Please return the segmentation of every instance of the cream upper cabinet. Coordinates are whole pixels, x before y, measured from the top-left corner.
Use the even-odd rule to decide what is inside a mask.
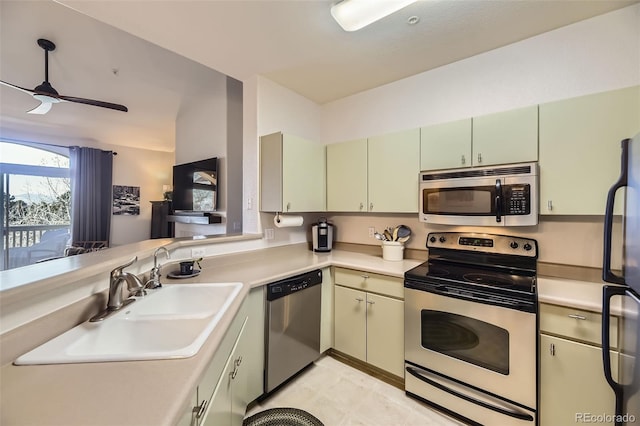
[[[421,128],[420,133],[421,144],[420,147],[421,162],[420,166],[421,170],[433,170],[454,168],[472,166],[471,152],[472,130],[472,119],[468,119],[434,125]]]
[[[620,173],[620,140],[632,137],[640,132],[640,85],[629,88],[584,96],[540,105],[540,214],[581,215],[604,215],[608,189],[617,179]],[[618,196],[615,211],[619,215],[623,209],[622,197]]]
[[[260,137],[260,163],[261,211],[274,212],[316,212],[325,211],[326,192],[325,175],[325,146],[299,137],[285,134],[279,132]]]
[[[420,168],[420,128],[369,138],[368,143],[368,212],[403,213],[418,213],[418,184]]]
[[[534,161],[538,161],[538,106],[532,106],[473,118],[472,123],[472,165],[477,166],[482,166]]]
[[[327,211],[350,212],[363,212],[368,210],[367,181],[367,139],[360,139],[351,141],[327,145],[326,149],[327,161]]]

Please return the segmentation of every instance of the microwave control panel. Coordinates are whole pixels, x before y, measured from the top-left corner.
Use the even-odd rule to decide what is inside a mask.
[[[530,192],[530,185],[526,184],[520,184],[518,185],[508,185],[504,187],[505,203],[505,214],[510,215],[528,215],[531,213]]]

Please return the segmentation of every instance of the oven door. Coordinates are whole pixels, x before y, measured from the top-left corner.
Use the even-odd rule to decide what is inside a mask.
[[[537,327],[536,314],[435,294],[420,290],[405,288],[405,357],[406,361],[457,381],[535,410],[537,387]]]

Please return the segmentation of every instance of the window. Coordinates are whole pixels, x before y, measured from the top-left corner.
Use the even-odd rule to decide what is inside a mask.
[[[68,148],[44,147],[37,145],[0,141],[0,184],[2,188],[2,195],[0,229],[2,237],[2,256],[0,266],[2,270],[25,266],[49,259],[62,256],[69,241],[70,219],[70,186]]]

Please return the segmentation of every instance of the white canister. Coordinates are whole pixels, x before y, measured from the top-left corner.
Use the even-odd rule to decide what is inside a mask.
[[[404,248],[404,243],[395,241],[382,241],[382,256],[384,260],[395,261],[399,261],[403,260]]]

